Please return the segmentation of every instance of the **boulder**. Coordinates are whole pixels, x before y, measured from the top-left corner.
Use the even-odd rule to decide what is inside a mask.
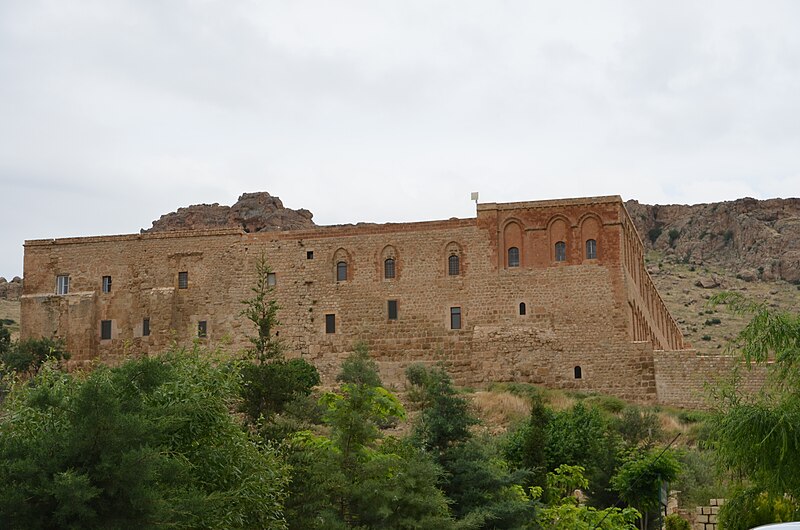
[[[755,270],[749,269],[741,269],[736,275],[736,277],[746,282],[752,282],[757,280],[759,278]]]

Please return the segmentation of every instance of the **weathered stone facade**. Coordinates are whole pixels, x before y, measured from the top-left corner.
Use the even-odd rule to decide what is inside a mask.
[[[131,235],[26,241],[25,248],[25,281],[22,299],[22,336],[62,336],[76,361],[162,351],[174,341],[190,344],[204,325],[204,342],[242,349],[253,329],[240,313],[254,283],[255,259],[263,253],[275,272],[275,295],[281,307],[279,335],[291,355],[300,355],[315,363],[327,379],[356,342],[365,341],[389,383],[401,384],[403,368],[411,362],[444,362],[459,384],[478,385],[494,381],[525,381],[553,387],[600,391],[637,401],[684,403],[672,384],[658,382],[659,369],[671,374],[694,359],[644,267],[642,244],[619,196],[578,199],[478,205],[476,218],[414,223],[347,225],[251,234],[237,229],[154,232]],[[68,277],[68,293],[57,294],[58,276]],[[680,373],[702,382],[704,374],[687,369]],[[396,319],[389,316],[389,301],[395,301]],[[104,292],[104,277],[110,277],[110,292]],[[386,274],[391,259],[393,274]]]

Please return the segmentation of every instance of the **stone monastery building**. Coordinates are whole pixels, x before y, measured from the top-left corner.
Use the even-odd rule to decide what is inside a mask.
[[[251,323],[241,316],[242,300],[251,296],[257,257],[265,255],[274,272],[270,279],[279,305],[279,338],[284,341],[288,356],[300,355],[316,365],[328,381],[356,342],[365,341],[388,383],[402,384],[404,367],[413,362],[443,362],[459,384],[479,385],[495,381],[514,381],[608,393],[635,401],[694,406],[702,400],[703,382],[727,363],[725,357],[704,358],[689,349],[644,267],[642,243],[619,196],[478,205],[476,218],[410,223],[331,226],[289,231],[247,233],[239,229],[194,230],[30,241],[25,242],[22,337],[51,336],[63,338],[75,361],[118,359],[120,355],[158,353],[175,341],[182,345],[197,341],[234,350],[248,346],[247,336],[255,333]]]

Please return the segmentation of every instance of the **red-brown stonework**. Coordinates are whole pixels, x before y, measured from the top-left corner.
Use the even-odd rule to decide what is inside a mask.
[[[365,342],[389,384],[402,384],[404,367],[413,362],[444,362],[459,384],[479,385],[494,381],[525,381],[552,387],[599,391],[642,402],[660,401],[681,404],[676,382],[659,383],[659,365],[671,375],[702,379],[704,374],[672,367],[695,355],[689,351],[644,267],[642,245],[619,196],[594,198],[478,205],[476,218],[413,223],[330,226],[279,232],[246,233],[237,229],[154,232],[131,235],[26,241],[25,248],[25,280],[22,301],[22,337],[62,336],[76,361],[112,360],[126,354],[156,353],[175,341],[182,345],[199,339],[211,345],[228,344],[231,349],[244,348],[253,329],[240,313],[255,279],[255,259],[263,253],[276,274],[275,296],[280,304],[279,337],[286,343],[288,355],[303,356],[316,364],[328,382],[356,341]],[[58,275],[70,276],[68,294],[55,294]],[[451,329],[451,308],[461,308],[461,329]],[[111,320],[111,339],[101,339],[101,322]],[[346,262],[346,280],[337,282],[337,262]],[[397,320],[388,319],[388,301],[397,301]],[[326,315],[335,315],[335,333],[326,333]],[[458,275],[450,275],[449,256],[458,256]],[[386,278],[385,260],[394,259],[394,278]],[[509,266],[509,248],[517,249],[519,266]],[[178,272],[188,272],[188,287],[179,288]],[[595,241],[596,257],[587,257],[587,240]],[[197,339],[199,322],[206,322],[207,338]],[[111,276],[111,292],[103,291],[103,276]],[[143,319],[149,319],[150,336],[143,336]],[[555,247],[564,242],[563,261]]]

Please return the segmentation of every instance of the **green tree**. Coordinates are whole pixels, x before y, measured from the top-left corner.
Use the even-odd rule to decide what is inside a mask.
[[[552,473],[547,473],[547,483],[546,488],[536,487],[530,488],[533,498],[541,498],[545,493],[549,500],[546,506],[538,512],[535,521],[539,528],[551,530],[636,530],[635,522],[639,519],[639,513],[633,508],[621,509],[614,507],[601,510],[580,504],[572,492],[578,489],[583,490],[588,489],[589,483],[585,478],[583,474],[585,470],[580,466],[559,465]]]
[[[612,479],[612,486],[619,494],[620,498],[630,506],[637,508],[642,514],[640,528],[644,529],[648,528],[650,514],[658,514],[661,483],[674,481],[680,470],[680,465],[674,456],[669,451],[657,450],[642,450],[634,449],[627,457]]]
[[[35,375],[47,359],[52,358],[56,360],[69,359],[70,355],[64,348],[64,344],[61,340],[45,338],[35,339],[28,339],[14,343],[10,343],[10,336],[7,341],[3,337],[3,331],[9,332],[0,326],[0,360],[7,371],[13,371],[19,374],[30,375]]]
[[[282,505],[287,479],[286,467],[270,449],[252,442],[228,410],[228,404],[236,395],[237,380],[233,371],[216,367],[196,353],[174,352],[163,356],[131,360],[116,368],[99,367],[88,375],[74,376],[57,371],[47,364],[28,384],[17,386],[9,397],[0,416],[0,525],[4,528],[284,528]]]
[[[441,366],[429,368],[419,365],[411,365],[405,373],[411,384],[411,396],[421,411],[414,426],[412,439],[417,446],[433,456],[444,472],[441,488],[452,502],[453,515],[464,524],[474,528],[517,528],[530,519],[535,507],[532,501],[519,493],[520,485],[525,482],[528,474],[524,469],[513,473],[491,442],[474,438],[468,428],[478,422],[470,413],[467,401],[456,393],[450,377]]]
[[[726,304],[735,313],[750,315],[751,319],[730,346],[749,369],[756,366],[767,372],[767,379],[759,392],[748,392],[738,385],[739,375],[735,374],[732,384],[717,394],[717,412],[710,417],[710,444],[716,451],[721,466],[731,473],[740,485],[721,511],[720,518],[729,522],[728,528],[739,528],[729,524],[734,521],[747,519],[747,514],[757,503],[773,507],[779,500],[783,510],[786,500],[790,504],[793,517],[800,516],[798,501],[800,497],[800,421],[800,334],[800,315],[772,310],[763,303],[754,303],[737,294],[724,293],[713,298],[711,303]],[[765,522],[779,522],[782,516],[775,515],[774,520]],[[765,508],[761,513],[770,511]]]
[[[341,383],[339,391],[326,393],[320,400],[326,410],[324,419],[330,430],[330,437],[315,435],[307,431],[297,432],[287,438],[283,445],[294,471],[287,506],[289,526],[293,529],[380,528],[393,529],[446,529],[452,526],[446,499],[437,486],[441,472],[429,455],[407,443],[382,435],[381,427],[405,417],[405,411],[395,396],[381,386],[376,366],[363,346],[358,346],[355,352],[345,360],[338,378]]]
[[[249,353],[262,364],[270,360],[282,357],[283,346],[280,340],[272,334],[279,323],[277,316],[279,306],[273,295],[273,286],[269,284],[272,270],[265,257],[262,253],[255,263],[256,282],[251,288],[253,296],[241,302],[246,306],[242,313],[256,328],[256,335],[248,337],[252,345]]]
[[[504,450],[510,464],[518,468],[530,469],[531,475],[527,485],[545,488],[547,481],[548,463],[546,454],[548,425],[553,414],[545,406],[542,397],[536,394],[531,401],[531,411],[528,421],[509,434]]]
[[[303,359],[296,358],[289,360],[276,360],[266,364],[246,364],[241,367],[242,381],[241,395],[243,399],[241,409],[252,422],[256,422],[262,415],[268,418],[273,415],[282,413],[290,402],[311,394],[313,388],[320,383],[319,373],[315,367]]]

